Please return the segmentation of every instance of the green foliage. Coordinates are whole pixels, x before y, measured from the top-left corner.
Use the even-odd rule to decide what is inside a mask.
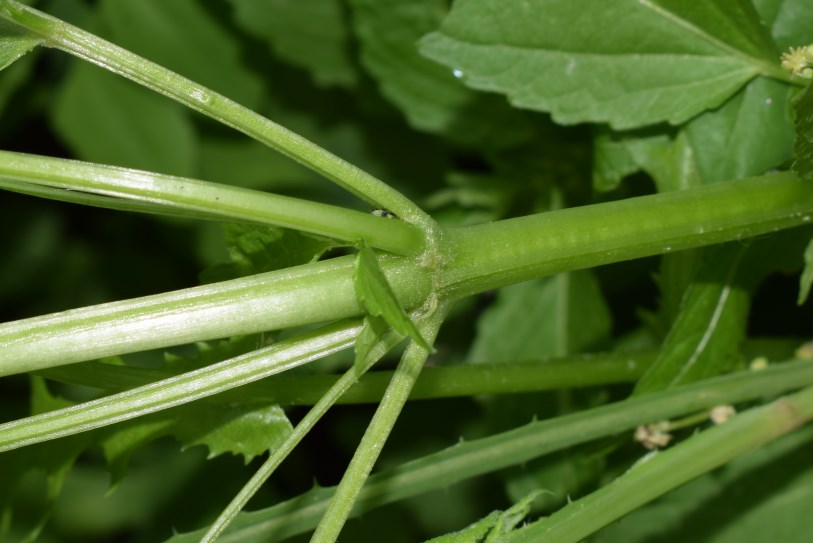
[[[73,63],[53,106],[52,122],[57,133],[79,158],[90,161],[165,172],[176,175],[195,175],[197,155],[197,139],[187,112],[180,106],[87,63],[77,61]]]
[[[516,106],[552,112],[554,119],[561,123],[606,122],[618,130],[665,122],[681,124],[704,110],[717,107],[756,75],[776,75],[775,60],[778,52],[752,4],[745,1],[719,1],[688,5],[678,1],[620,2],[609,8],[599,0],[584,0],[514,4],[495,11],[490,0],[457,2],[438,32],[423,40],[422,52],[462,73],[463,80],[474,88],[505,93]],[[643,27],[650,31],[646,40],[637,33]]]
[[[214,541],[281,541],[316,529],[314,540],[476,542],[540,541],[797,540],[810,532],[810,429],[790,433],[813,417],[813,387],[813,373],[808,344],[813,263],[813,99],[806,79],[813,15],[808,0],[527,0],[300,0],[129,0],[0,2],[0,187],[8,190],[0,201],[0,376],[0,539],[12,541]],[[652,454],[636,441],[653,422],[670,435]],[[731,403],[739,414],[721,426],[709,423],[709,409]],[[796,75],[786,71],[788,48],[795,48]]]
[[[228,0],[233,7],[235,22],[247,32],[267,42],[277,55],[286,61],[309,71],[317,84],[324,86],[354,86],[359,77],[350,52],[351,43],[342,3],[336,0],[308,0],[300,2],[293,2],[282,0]]]

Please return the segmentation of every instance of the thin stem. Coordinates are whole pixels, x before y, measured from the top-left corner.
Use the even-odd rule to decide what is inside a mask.
[[[587,387],[633,382],[639,378],[657,355],[656,351],[627,353],[606,353],[528,361],[485,364],[457,364],[445,367],[428,367],[423,369],[409,396],[410,400],[475,396],[485,394],[500,394]],[[334,386],[339,378],[333,375],[307,374],[284,374],[263,382],[248,385],[237,391],[228,391],[210,400],[219,402],[272,403],[283,405],[313,405]],[[98,362],[91,362],[80,365],[50,368],[36,372],[40,376],[61,382],[110,390],[121,390],[143,385],[175,375],[164,370],[117,366]],[[338,400],[339,404],[379,403],[393,375],[393,371],[376,371],[364,375]]]
[[[50,193],[48,197],[71,200],[80,199],[85,192],[104,197],[90,202],[98,205],[119,199],[125,199],[146,205],[146,209],[163,209],[165,213],[177,210],[205,218],[254,222],[291,228],[352,242],[362,238],[378,248],[401,254],[418,253],[423,247],[422,235],[416,227],[403,221],[383,219],[372,215],[335,206],[238,187],[125,168],[4,151],[0,151],[0,187],[12,190],[40,187],[59,189]]]
[[[429,354],[427,350],[411,340],[382,399],[324,515],[318,525],[311,539],[313,543],[326,543],[336,541],[392,429]],[[446,314],[446,308],[439,308],[425,320],[418,325],[422,337],[432,343]]]
[[[526,462],[550,453],[607,436],[630,431],[639,425],[669,419],[724,404],[733,404],[769,397],[813,384],[813,361],[780,363],[758,371],[745,371],[686,385],[556,418],[533,422],[521,427],[472,441],[463,441],[443,450],[406,463],[396,468],[371,476],[358,498],[353,514],[358,515],[380,506],[430,491],[449,487],[458,482]],[[336,487],[316,489],[285,502],[240,519],[239,524],[224,534],[223,543],[240,543],[272,536],[278,540],[311,530],[324,514]],[[190,543],[199,539],[203,532],[197,531],[172,538],[171,543]]]
[[[302,137],[236,103],[173,72],[85,31],[39,11],[11,0],[0,0],[0,16],[44,39],[46,44],[82,58],[167,96],[189,107],[237,130],[273,148],[317,172],[375,206],[388,209],[409,222],[431,225],[435,223],[417,206],[407,198],[378,179]]]
[[[218,517],[201,540],[201,543],[212,543],[221,534],[276,469],[323,416],[361,376],[391,349],[404,338],[399,333],[389,332],[369,351],[365,360],[352,366],[324,393],[309,412],[297,425],[282,445],[275,450]]]
[[[321,330],[168,379],[88,402],[21,419],[0,425],[0,452],[87,431],[201,399],[296,367],[352,346],[361,329],[360,322],[353,321],[331,326]]]
[[[506,537],[505,541],[513,543],[534,543],[540,541],[554,541],[558,543],[576,543],[627,513],[706,472],[795,429],[813,418],[813,388],[807,388],[795,394],[781,398],[770,404],[740,413],[727,422],[697,434],[677,445],[642,461],[606,486],[577,501],[570,503],[549,517],[521,529]]]

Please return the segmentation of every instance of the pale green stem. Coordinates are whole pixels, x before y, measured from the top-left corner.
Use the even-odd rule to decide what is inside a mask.
[[[0,188],[31,191],[39,187],[52,189],[48,196],[52,198],[74,200],[91,193],[106,198],[93,200],[98,206],[108,200],[125,199],[144,204],[147,209],[164,209],[164,214],[178,210],[194,216],[214,219],[246,221],[286,227],[352,242],[362,238],[378,248],[401,254],[417,253],[424,247],[421,233],[416,227],[400,220],[391,220],[335,206],[238,187],[125,168],[4,151],[0,151]]]
[[[95,400],[21,419],[0,425],[0,452],[87,431],[201,399],[296,367],[352,346],[361,329],[359,321],[335,325],[209,366],[161,381]]]
[[[389,332],[369,352],[365,361],[361,364],[357,363],[347,370],[320,398],[281,445],[275,450],[218,517],[201,540],[201,543],[209,543],[215,541],[282,462],[308,433],[328,410],[363,374],[392,348],[402,340],[403,336],[394,332]]]
[[[353,508],[360,493],[404,405],[429,353],[430,352],[411,340],[378,407],[324,515],[318,525],[311,539],[312,543],[331,543],[337,540],[342,529]],[[421,335],[429,342],[433,342],[447,311],[445,307],[440,307],[423,322],[418,324]]]
[[[336,320],[361,314],[352,279],[354,257],[346,256],[311,264],[168,293],[66,311],[49,315],[0,324],[0,376],[34,370],[117,354],[164,347],[172,345]],[[389,279],[405,307],[412,308],[422,303],[429,291],[428,271],[412,264],[407,274],[393,271],[391,263],[381,262]]]
[[[375,206],[388,209],[409,222],[418,223],[428,230],[435,223],[419,207],[397,191],[371,175],[304,138],[221,95],[191,81],[171,71],[87,32],[44,13],[11,0],[0,0],[0,16],[43,39],[46,45],[57,48],[82,58],[167,96],[195,110],[237,130],[273,148],[319,173]]]

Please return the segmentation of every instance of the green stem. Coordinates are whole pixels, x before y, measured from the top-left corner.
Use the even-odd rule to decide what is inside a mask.
[[[401,254],[417,254],[423,247],[423,239],[420,231],[414,226],[403,221],[383,219],[369,214],[334,206],[237,187],[118,167],[4,151],[0,151],[0,188],[37,190],[38,187],[51,190],[48,197],[78,200],[91,195],[98,196],[90,202],[97,205],[126,199],[144,205],[146,210],[183,211],[188,215],[223,220],[235,220],[282,226],[352,242],[362,238],[378,248]]]
[[[340,483],[311,539],[315,543],[330,543],[336,541],[355,504],[358,497],[405,403],[426,359],[430,352],[412,340],[408,346],[388,387]],[[446,314],[446,308],[439,308],[423,322],[419,324],[420,336],[432,343]]]
[[[82,308],[8,323],[0,325],[0,348],[4,354],[0,361],[0,376],[119,354],[164,347],[179,344],[341,319],[361,314],[352,279],[354,257],[347,256],[316,263],[158,295]],[[400,300],[407,308],[422,304],[429,291],[429,272],[413,264],[410,274],[391,274],[390,283],[402,294]],[[385,270],[393,266],[383,262]]]
[[[39,11],[11,0],[0,0],[0,16],[42,38],[46,44],[82,58],[167,96],[189,107],[239,131],[273,148],[319,173],[375,206],[388,209],[410,222],[431,226],[434,222],[417,206],[404,196],[376,178],[298,135],[219,94],[203,87],[173,72],[85,31]]]
[[[461,481],[532,460],[546,454],[608,436],[630,431],[639,425],[669,419],[724,404],[733,404],[772,396],[813,384],[813,361],[780,363],[758,371],[744,371],[666,390],[569,415],[530,423],[521,427],[473,441],[464,441],[446,449],[372,476],[360,494],[352,514],[357,515],[380,506],[430,491],[444,488]],[[224,534],[223,543],[243,543],[265,537],[280,540],[312,529],[323,515],[336,488],[317,488],[308,493],[267,509],[241,516],[234,527]],[[199,540],[202,531],[173,537],[172,543],[189,543]]]
[[[158,382],[95,400],[21,419],[0,425],[0,452],[90,430],[187,403],[285,371],[352,346],[362,327],[356,320],[348,323],[339,324],[209,366]]]
[[[564,388],[579,388],[635,382],[658,355],[655,351],[628,353],[607,353],[529,361],[486,364],[457,364],[445,367],[428,367],[423,369],[409,396],[409,400],[476,396],[484,394],[501,394],[531,392]],[[338,379],[333,375],[307,374],[283,374],[269,380],[241,387],[239,391],[229,391],[215,397],[210,401],[293,405],[313,405],[334,386]],[[116,391],[140,386],[176,375],[164,370],[128,367],[96,362],[66,367],[56,367],[38,371],[37,375],[61,382]],[[363,375],[336,403],[342,404],[379,403],[393,375],[393,371],[377,371]]]
[[[567,209],[449,231],[446,237],[451,257],[442,280],[446,292],[453,296],[464,296],[520,281],[570,270],[751,237],[807,223],[813,213],[813,186],[790,173],[782,173],[601,204]]]
[[[808,223],[813,213],[813,186],[788,173],[766,176],[620,201],[568,209],[449,231],[441,239],[439,270],[431,269],[432,263],[404,257],[381,258],[380,264],[401,303],[409,310],[422,304],[436,284],[441,298],[463,296],[544,275],[758,235]],[[0,325],[1,375],[141,350],[361,315],[352,280],[352,257],[341,258],[203,287],[59,313]]]
[[[512,543],[533,543],[541,541],[554,541],[558,543],[576,543],[622,516],[698,476],[709,471],[794,429],[813,418],[813,387],[780,399],[768,405],[740,413],[725,423],[702,432],[667,450],[641,461],[628,471],[604,487],[575,502],[570,503],[549,517],[527,526],[506,537],[505,541]]]
[[[201,543],[212,543],[222,533],[275,470],[323,416],[350,388],[360,377],[392,348],[403,340],[403,336],[391,331],[378,341],[374,347],[367,352],[365,359],[353,364],[319,399],[313,407],[297,425],[282,445],[275,450],[218,517],[201,540]]]

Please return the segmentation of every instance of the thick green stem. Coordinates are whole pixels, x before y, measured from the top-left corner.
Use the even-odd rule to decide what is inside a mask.
[[[796,428],[813,418],[813,387],[780,399],[768,405],[740,413],[727,422],[698,434],[675,446],[642,461],[606,486],[566,506],[549,517],[521,529],[504,539],[511,543],[535,543],[541,541],[554,541],[558,543],[576,543],[627,513],[702,474],[707,472]]]
[[[0,425],[0,452],[40,442],[83,432],[194,401],[285,371],[352,346],[361,330],[361,324],[356,321],[339,324],[206,367],[158,382],[88,402],[6,423]]]
[[[449,231],[446,236],[451,258],[443,278],[444,289],[451,295],[462,296],[540,276],[750,237],[810,222],[813,211],[813,184],[804,182],[791,173],[783,173],[601,204],[567,209]]]
[[[100,206],[107,201],[116,202],[125,199],[146,206],[144,210],[163,210],[169,214],[174,210],[194,216],[213,219],[246,221],[287,227],[352,242],[362,238],[375,247],[400,254],[413,254],[422,251],[423,241],[421,233],[416,227],[403,221],[383,219],[369,214],[334,206],[237,187],[118,167],[4,151],[0,151],[0,188],[32,192],[40,188],[52,189],[47,195],[52,198],[74,200],[80,199],[90,193],[98,197],[90,202]]]
[[[813,212],[813,184],[804,183],[792,174],[777,174],[698,188],[551,212],[451,231],[441,238],[439,270],[432,270],[433,263],[402,257],[381,258],[381,265],[401,303],[410,310],[424,302],[436,284],[441,286],[440,297],[454,297],[485,291],[538,276],[748,237],[808,223]],[[0,375],[153,348],[361,315],[352,280],[352,258],[342,258],[192,289],[48,315],[0,325]]]
[[[352,278],[354,256],[347,256],[321,262],[173,292],[67,311],[13,322],[0,325],[0,376],[119,354],[164,347],[179,344],[341,319],[360,315],[362,311],[355,294]],[[399,299],[407,308],[422,304],[429,291],[429,272],[413,265],[408,275],[393,271],[389,279],[398,292],[404,295]],[[384,263],[385,270],[391,267]]]
[[[330,179],[375,206],[389,209],[410,222],[422,222],[427,226],[435,223],[417,206],[397,191],[364,171],[332,154],[306,139],[232,101],[177,74],[94,35],[34,9],[11,0],[0,0],[0,16],[43,39],[47,45],[61,49],[152,89],[241,132],[275,149]]]

